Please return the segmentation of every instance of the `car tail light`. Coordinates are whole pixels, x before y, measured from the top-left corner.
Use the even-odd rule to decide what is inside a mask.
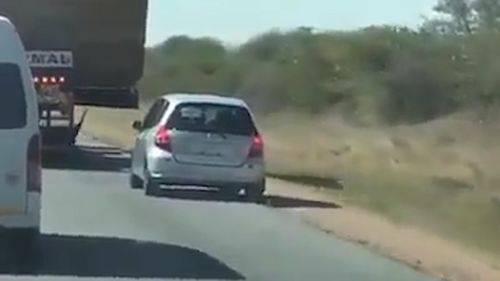
[[[41,192],[42,171],[41,154],[41,140],[39,134],[33,136],[30,140],[28,147],[27,176],[27,190],[34,192]]]
[[[161,127],[157,132],[155,138],[155,142],[156,146],[166,151],[171,152],[171,133],[170,129],[163,127]]]
[[[260,134],[256,134],[253,138],[251,147],[249,153],[248,157],[251,158],[262,158],[264,154],[264,142],[262,137]]]

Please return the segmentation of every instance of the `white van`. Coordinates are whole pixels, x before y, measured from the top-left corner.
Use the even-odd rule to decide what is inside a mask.
[[[33,250],[37,250],[39,234],[41,202],[41,142],[39,128],[38,104],[32,76],[28,65],[24,47],[14,25],[6,17],[0,17],[0,175],[0,252],[7,246],[15,255],[11,259],[19,259],[24,262],[28,262],[35,257]],[[2,258],[0,253],[0,263]]]

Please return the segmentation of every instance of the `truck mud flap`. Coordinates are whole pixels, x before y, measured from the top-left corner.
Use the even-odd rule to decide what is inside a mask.
[[[85,109],[80,119],[80,120],[73,129],[72,141],[70,142],[74,145],[84,123],[87,115],[88,113],[88,109]]]

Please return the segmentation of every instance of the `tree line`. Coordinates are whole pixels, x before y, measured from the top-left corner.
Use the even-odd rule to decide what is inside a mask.
[[[420,27],[415,29],[402,26],[373,26],[354,31],[318,32],[311,28],[303,27],[289,32],[271,31],[253,38],[241,46],[229,47],[213,38],[192,38],[185,36],[173,37],[147,51],[145,72],[140,87],[144,97],[148,99],[166,92],[187,91],[206,91],[242,97],[261,113],[274,112],[280,110],[292,110],[313,113],[333,111],[353,120],[376,120],[393,123],[410,122],[422,122],[464,109],[494,107],[500,102],[500,0],[441,0],[436,3],[434,16],[423,21]]]

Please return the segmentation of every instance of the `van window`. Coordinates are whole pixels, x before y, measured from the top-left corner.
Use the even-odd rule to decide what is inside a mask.
[[[21,128],[26,126],[27,118],[26,104],[24,88],[19,68],[17,65],[8,63],[0,63],[0,129],[12,129]]]
[[[243,107],[204,103],[186,103],[177,106],[167,125],[169,128],[183,131],[217,133],[236,135],[250,136],[256,134],[256,129],[252,119],[247,109]]]

